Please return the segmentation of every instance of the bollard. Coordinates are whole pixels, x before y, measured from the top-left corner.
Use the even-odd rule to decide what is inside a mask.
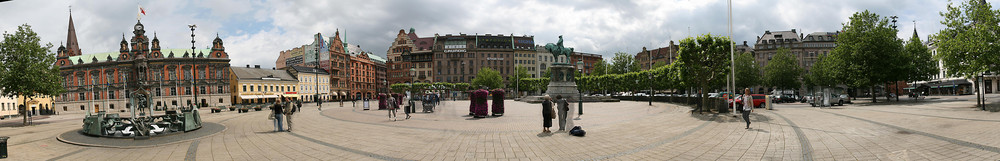
[[[765,106],[767,110],[773,110],[773,107],[772,107],[770,95],[765,95]]]
[[[0,159],[7,158],[8,156],[7,144],[7,140],[10,138],[6,136],[0,136]]]

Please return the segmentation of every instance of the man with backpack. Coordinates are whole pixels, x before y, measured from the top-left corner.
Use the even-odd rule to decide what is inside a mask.
[[[298,101],[292,102],[290,98],[281,97],[286,100],[283,102],[287,102],[283,105],[288,108],[283,109],[286,110],[283,112],[287,121],[287,127],[286,131],[291,133],[292,125],[292,115],[296,112],[298,111],[301,106],[301,102]]]

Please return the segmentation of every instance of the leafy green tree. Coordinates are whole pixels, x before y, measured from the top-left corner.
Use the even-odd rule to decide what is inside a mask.
[[[806,83],[807,88],[812,89],[812,87],[819,87],[821,91],[822,89],[834,87],[842,82],[842,79],[839,79],[838,75],[839,69],[837,69],[839,63],[837,59],[833,59],[829,56],[821,55],[817,62],[811,67],[810,72],[803,79]]]
[[[641,70],[640,64],[635,60],[634,56],[627,53],[621,52],[617,52],[612,59],[611,69],[609,71],[610,73],[617,74],[622,74],[630,72],[636,72]]]
[[[509,83],[508,88],[513,88],[517,90],[519,90],[514,92],[516,98],[518,95],[524,85],[520,80],[524,78],[530,78],[530,76],[528,73],[527,68],[520,65],[516,65],[518,66],[515,66],[515,73],[512,75],[508,76],[508,80],[507,82]]]
[[[472,86],[468,83],[457,83],[453,84],[453,90],[463,91],[470,90],[468,89]]]
[[[729,57],[731,40],[725,37],[714,37],[711,35],[707,34],[702,36],[686,38],[680,41],[678,53],[677,67],[680,72],[680,76],[682,81],[694,87],[698,88],[702,103],[694,110],[700,110],[704,111],[708,108],[701,108],[708,102],[707,94],[712,86],[723,85],[729,71],[730,62]]]
[[[20,96],[25,98],[21,104],[26,105],[28,101],[39,97],[54,96],[66,91],[61,85],[62,79],[59,73],[59,67],[55,65],[56,55],[48,50],[54,46],[50,43],[43,45],[40,42],[40,38],[31,28],[31,26],[25,24],[18,27],[17,31],[11,34],[5,32],[3,35],[3,40],[0,44],[0,90],[0,95],[10,97],[15,97]],[[28,125],[26,110],[20,113],[23,117],[23,125]]]
[[[946,12],[941,12],[940,15],[945,18],[940,22],[947,27],[932,36],[932,40],[936,40],[934,45],[938,47],[936,58],[941,60],[943,68],[947,69],[947,75],[969,78],[974,78],[983,73],[1000,71],[1000,65],[996,65],[1000,60],[1000,35],[996,34],[1000,32],[1000,17],[998,17],[1000,11],[992,9],[992,6],[984,1],[972,0],[966,0],[959,6],[948,5]],[[976,87],[980,86],[979,81],[974,81]],[[977,98],[977,104],[981,104],[978,96]]]
[[[908,75],[907,80],[912,81],[921,81],[930,80],[939,70],[936,62],[933,58],[927,47],[923,44],[915,30],[913,36],[904,47],[905,52],[903,53],[909,54],[905,57],[912,59],[911,63],[909,64],[911,72],[903,73]]]
[[[389,86],[392,92],[397,93],[403,93],[403,92],[411,90],[411,86],[409,84],[401,83],[395,83],[397,84],[392,84]]]
[[[869,87],[873,89],[875,85],[897,80],[903,62],[899,62],[902,55],[902,40],[895,37],[898,31],[889,23],[889,19],[870,12],[868,10],[851,15],[849,23],[844,24],[842,31],[838,36],[836,46],[831,54],[833,59],[838,59],[838,62],[842,62],[838,75],[845,80],[845,84],[852,87]],[[873,102],[877,102],[874,94],[872,94]]]
[[[735,81],[736,85],[736,89],[751,88],[758,85],[761,85],[761,70],[759,66],[754,63],[754,59],[751,53],[745,52],[737,55],[735,59],[735,74],[736,79]]]
[[[657,68],[662,67],[668,65],[666,64],[668,63],[664,62],[660,61],[662,62],[656,62],[653,64],[653,68]]]
[[[503,80],[499,72],[487,67],[482,67],[478,72],[476,77],[472,81],[472,87],[477,89],[484,87],[488,89],[495,89],[503,87]]]
[[[801,85],[800,79],[802,71],[800,67],[797,63],[797,58],[793,55],[790,54],[789,49],[785,48],[779,48],[776,55],[772,58],[764,68],[764,81],[767,86],[774,87],[778,89],[798,89]]]
[[[592,73],[591,71],[591,75],[599,76],[602,75],[609,74],[609,68],[611,68],[607,62],[602,59],[602,60],[596,63],[594,63]]]

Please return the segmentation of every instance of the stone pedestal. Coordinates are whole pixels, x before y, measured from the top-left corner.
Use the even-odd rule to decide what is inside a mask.
[[[554,66],[550,67],[551,73],[550,81],[547,89],[546,94],[547,94],[554,99],[559,95],[570,100],[574,101],[579,100],[580,92],[577,87],[574,77],[574,71],[577,70],[570,65],[566,64],[554,64]]]

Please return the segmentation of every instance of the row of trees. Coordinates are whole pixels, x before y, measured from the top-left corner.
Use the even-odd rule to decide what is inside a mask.
[[[798,64],[799,60],[786,49],[780,49],[764,67],[757,66],[751,53],[739,53],[735,59],[735,85],[738,89],[762,86],[780,89],[796,89],[802,86],[828,88],[843,85],[853,88],[874,88],[891,82],[929,80],[938,70],[934,59],[941,60],[949,75],[971,78],[990,71],[1000,71],[1000,67],[995,64],[1000,61],[1000,35],[994,34],[1000,32],[1000,11],[992,10],[989,4],[973,0],[968,0],[960,6],[949,5],[948,11],[940,14],[946,18],[942,23],[948,27],[931,37],[938,48],[938,56],[934,58],[916,33],[906,42],[896,37],[898,31],[888,18],[868,11],[853,14],[837,36],[836,47],[829,55],[821,55],[806,74]],[[731,39],[704,35],[684,39],[679,43],[678,59],[669,65],[663,63],[655,64],[652,70],[641,70],[640,65],[631,54],[619,52],[615,54],[610,63],[603,61],[595,63],[591,75],[576,77],[581,89],[591,91],[632,91],[648,89],[651,84],[653,90],[693,89],[704,97],[712,90],[724,87],[730,68],[729,54]],[[504,82],[498,71],[487,68],[481,69],[470,86],[474,88],[517,88],[521,91],[544,91],[549,79],[544,73],[542,78],[529,78],[525,68],[517,65],[515,72]]]
[[[831,54],[821,56],[812,68],[810,73],[804,77],[807,86],[814,86],[822,88],[827,88],[842,84],[852,88],[868,88],[872,90],[879,85],[886,85],[891,82],[906,81],[917,81],[928,80],[938,71],[937,67],[928,50],[914,30],[914,36],[908,42],[904,44],[902,39],[897,38],[898,31],[888,18],[868,11],[863,11],[852,15],[849,22],[844,24],[842,31],[838,36],[836,46]],[[874,93],[871,98],[876,102]]]

